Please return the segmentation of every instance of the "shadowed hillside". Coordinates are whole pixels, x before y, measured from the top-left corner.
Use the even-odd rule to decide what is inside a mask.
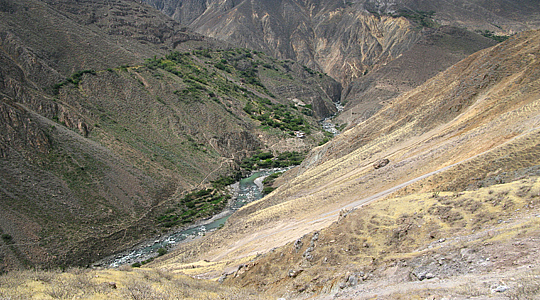
[[[185,31],[175,22],[153,9],[131,1],[50,1],[21,1],[16,3],[2,2],[0,29],[0,140],[1,199],[0,230],[10,239],[3,244],[0,265],[3,270],[31,267],[66,265],[84,265],[169,229],[158,226],[158,217],[178,204],[185,192],[204,189],[222,176],[237,174],[241,160],[263,150],[277,154],[289,151],[305,152],[324,138],[316,120],[333,114],[336,109],[333,103],[340,98],[340,85],[329,77],[291,61],[279,61],[259,52],[232,47]],[[219,203],[190,203],[198,208],[179,212],[184,217],[177,224],[186,224],[219,212],[228,198],[215,195]],[[303,140],[294,136],[299,130],[307,135]]]

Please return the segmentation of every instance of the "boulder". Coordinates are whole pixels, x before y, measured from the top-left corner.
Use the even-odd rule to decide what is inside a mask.
[[[302,271],[303,273],[303,269],[295,270],[291,270],[293,269],[289,270],[288,275],[290,278],[294,278],[298,276]]]
[[[384,167],[390,163],[389,159],[385,159],[387,158],[383,159],[382,159],[378,161],[373,164],[374,169],[378,169]]]

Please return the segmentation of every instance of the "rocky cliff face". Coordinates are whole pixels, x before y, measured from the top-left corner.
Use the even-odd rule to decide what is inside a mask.
[[[265,0],[256,2],[250,1],[216,1],[204,3],[200,1],[146,1],[164,12],[183,22],[198,33],[242,46],[261,50],[275,57],[283,59],[291,59],[328,74],[345,85],[364,74],[368,70],[376,69],[408,49],[420,36],[405,19],[375,16],[367,12],[361,5],[342,3],[331,1],[275,1]],[[188,7],[198,6],[202,12],[199,16],[185,17]]]
[[[345,86],[366,73],[376,70],[410,49],[422,34],[417,26],[430,26],[432,19],[440,24],[466,28],[471,31],[489,31],[499,35],[507,35],[526,30],[540,27],[539,8],[535,0],[525,0],[510,2],[501,0],[493,1],[419,1],[415,0],[381,1],[361,0],[345,2],[324,0],[308,1],[295,1],[291,0],[275,1],[266,0],[252,1],[148,0],[144,1],[199,33],[246,47],[262,50],[275,57],[293,59],[330,75]]]

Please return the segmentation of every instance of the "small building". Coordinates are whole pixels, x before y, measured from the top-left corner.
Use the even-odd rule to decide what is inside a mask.
[[[306,136],[306,134],[304,132],[300,131],[294,131],[295,136],[298,138],[305,138]]]

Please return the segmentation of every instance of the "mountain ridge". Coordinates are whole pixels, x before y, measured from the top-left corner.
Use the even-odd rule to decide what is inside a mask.
[[[202,34],[220,39],[239,43],[243,46],[261,50],[277,57],[297,60],[311,67],[325,72],[346,86],[356,78],[360,78],[365,71],[377,69],[400,54],[406,52],[421,34],[418,29],[440,25],[446,25],[467,29],[473,32],[490,33],[497,35],[509,35],[525,30],[537,29],[540,23],[538,6],[532,0],[523,0],[518,3],[510,3],[506,1],[472,1],[440,2],[411,0],[389,1],[351,1],[347,2],[317,1],[281,1],[277,3],[270,1],[250,1],[146,0],[146,2],[183,24]]]
[[[494,41],[487,38],[506,38],[510,35],[523,30],[538,28],[538,8],[530,1],[522,1],[518,6],[499,1],[488,3],[481,1],[458,1],[454,3],[433,3],[429,1],[351,1],[347,2],[317,1],[255,1],[179,1],[175,0],[157,1],[145,1],[189,27],[194,31],[221,40],[234,42],[247,47],[262,50],[276,57],[297,60],[316,70],[324,72],[341,83],[344,90],[341,101],[345,105],[344,112],[337,120],[339,124],[354,125],[372,115],[387,101],[412,88],[476,51],[494,45]],[[398,72],[402,68],[406,68],[408,73],[405,82]],[[514,18],[525,8],[521,19]],[[186,7],[198,9],[188,11]],[[424,58],[417,53],[425,53]]]

